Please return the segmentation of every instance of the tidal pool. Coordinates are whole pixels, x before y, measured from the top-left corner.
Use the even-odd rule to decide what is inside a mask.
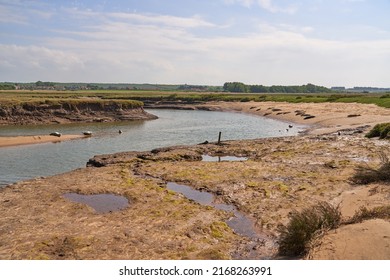
[[[253,221],[248,217],[244,214],[237,210],[235,206],[221,203],[215,203],[214,200],[215,199],[214,195],[208,192],[203,191],[199,191],[189,186],[179,184],[172,182],[167,182],[167,189],[183,194],[186,197],[200,204],[214,207],[217,209],[225,211],[232,212],[234,216],[228,219],[226,222],[237,234],[248,237],[252,239],[259,238],[263,238],[257,232],[254,225]]]
[[[247,161],[248,159],[247,157],[243,157],[229,156],[216,156],[202,155],[202,161],[209,162],[216,162],[233,161]]]
[[[128,207],[129,203],[128,199],[122,196],[110,194],[98,194],[86,195],[74,193],[63,194],[65,198],[73,202],[85,204],[93,208],[97,213],[102,214],[122,210]]]

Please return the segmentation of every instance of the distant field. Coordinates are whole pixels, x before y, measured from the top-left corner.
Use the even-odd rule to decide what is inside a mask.
[[[205,92],[151,91],[129,90],[102,90],[68,91],[45,91],[41,90],[33,91],[4,90],[0,92],[0,104],[15,104],[35,102],[44,102],[64,100],[75,102],[88,99],[99,100],[120,100],[157,101],[172,101],[195,102],[218,101],[237,101],[241,102],[258,101],[258,102],[267,101],[301,103],[338,102],[349,103],[353,102],[368,104],[375,104],[382,107],[390,108],[390,94],[368,93],[370,94],[334,94],[330,93],[318,94],[280,94],[276,93],[268,94],[217,93],[213,92]]]

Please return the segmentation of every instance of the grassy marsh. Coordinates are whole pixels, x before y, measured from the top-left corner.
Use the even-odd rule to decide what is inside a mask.
[[[145,101],[146,100],[155,102],[160,101],[202,102],[215,101],[239,101],[243,102],[254,101],[260,102],[265,101],[285,102],[296,103],[315,103],[328,102],[349,103],[353,102],[365,104],[375,104],[382,107],[390,108],[390,94],[385,95],[376,93],[348,94],[336,94],[332,93],[314,94],[307,94],[303,93],[291,94],[276,93],[268,94],[252,94],[230,93],[208,92],[165,91],[129,90],[90,90],[68,91],[62,91],[38,90],[34,91],[2,90],[0,93],[0,99],[3,103],[36,102],[43,102],[46,100],[55,100],[104,99],[131,100]]]

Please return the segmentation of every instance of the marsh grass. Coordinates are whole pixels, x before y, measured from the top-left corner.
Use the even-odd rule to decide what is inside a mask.
[[[387,206],[382,206],[376,207],[372,209],[367,209],[366,207],[362,207],[355,213],[353,217],[344,222],[343,224],[353,224],[363,222],[364,220],[377,219],[390,219],[390,205],[385,205]]]
[[[351,179],[354,183],[361,184],[367,184],[375,182],[390,182],[390,161],[387,155],[383,153],[380,153],[379,155],[381,163],[379,167],[372,167],[367,164],[360,165],[356,168],[355,173]]]
[[[279,242],[279,256],[298,257],[306,254],[310,246],[310,242],[316,237],[328,230],[333,229],[338,227],[341,221],[341,214],[338,208],[331,205],[325,202],[322,202],[310,208],[303,209],[301,212],[295,211],[291,214],[290,221],[286,226],[282,225],[279,228],[280,235]]]
[[[375,125],[365,136],[368,138],[378,137],[381,139],[383,139],[387,137],[390,131],[390,123],[382,123]]]
[[[312,102],[310,103],[332,102],[374,104],[383,107],[390,108],[390,94],[382,95],[372,93],[368,94],[347,94],[319,93],[315,95],[300,93],[289,94],[283,93],[270,93],[258,94],[250,93],[242,94],[222,92],[207,92],[167,90],[82,90],[74,91],[36,90],[32,91],[24,90],[4,90],[0,92],[0,100],[2,104],[9,103],[13,104],[15,101],[25,101],[30,102],[35,100],[50,99],[62,99],[83,98],[128,100],[151,101],[160,101],[164,100],[171,101],[194,102],[217,101],[236,101],[246,102],[251,100],[260,102],[265,101],[299,103]]]
[[[360,223],[366,220],[375,219],[390,219],[390,205],[380,206],[370,209],[362,207],[350,218],[343,221],[338,207],[335,207],[326,202],[322,202],[309,208],[303,209],[301,212],[295,211],[291,214],[290,220],[288,224],[279,226],[279,230],[280,234],[279,239],[279,248],[278,252],[279,256],[290,257],[301,257],[306,255],[324,233],[329,230],[338,228],[340,226],[344,225]]]
[[[34,98],[32,99],[22,99],[18,100],[14,99],[0,99],[1,107],[9,107],[20,106],[26,109],[29,108],[35,108],[43,105],[52,106],[64,106],[70,108],[80,108],[94,106],[94,107],[102,109],[106,107],[113,106],[119,107],[123,109],[130,109],[142,107],[144,105],[142,101],[132,100],[120,100],[112,99],[108,100],[96,99],[72,98]]]

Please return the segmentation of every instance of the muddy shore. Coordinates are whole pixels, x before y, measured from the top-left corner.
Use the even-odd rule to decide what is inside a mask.
[[[148,152],[133,152],[97,156],[90,160],[89,167],[46,178],[39,178],[14,184],[0,190],[0,225],[0,259],[229,259],[276,258],[278,231],[278,223],[287,224],[291,211],[298,210],[320,201],[326,201],[339,205],[343,216],[350,217],[362,206],[369,208],[389,204],[390,188],[384,183],[374,183],[367,185],[358,185],[351,182],[356,166],[362,164],[379,165],[379,152],[390,149],[389,140],[367,139],[364,134],[374,122],[390,121],[390,110],[368,105],[350,104],[333,107],[328,104],[299,104],[271,103],[249,103],[221,103],[209,104],[209,109],[224,110],[256,114],[311,125],[310,134],[292,137],[223,142],[224,145],[208,144],[160,149]],[[387,234],[390,230],[390,221],[377,219],[354,225],[343,226],[325,235],[309,255],[313,259],[390,259],[390,242]],[[168,190],[165,185],[169,182],[175,182],[212,193],[217,201],[232,205],[253,220],[261,238],[253,240],[235,233],[226,223],[231,213],[195,203],[179,193]],[[87,194],[114,194],[126,197],[130,205],[124,209],[107,213],[98,213],[88,205],[72,202],[63,195],[68,193]],[[246,157],[248,161],[234,162],[203,162],[202,155],[224,155]],[[315,117],[305,119],[304,113]]]
[[[134,104],[130,102],[118,101],[97,101],[89,100],[73,102],[64,100],[53,103],[4,105],[0,105],[0,125],[23,125],[46,124],[86,123],[91,122],[106,122],[121,121],[138,120],[155,119],[155,116],[144,111],[141,101]]]
[[[65,101],[57,104],[31,104],[7,106],[0,106],[0,125],[15,125],[56,124],[79,123],[106,122],[138,120],[147,120],[156,119],[157,117],[145,111],[142,106],[142,103],[135,105],[112,101],[108,102],[101,102],[87,101],[74,104]],[[58,142],[86,137],[81,134],[79,135],[61,135],[61,137],[46,135],[16,136],[0,136],[0,147],[42,143],[51,142]]]

